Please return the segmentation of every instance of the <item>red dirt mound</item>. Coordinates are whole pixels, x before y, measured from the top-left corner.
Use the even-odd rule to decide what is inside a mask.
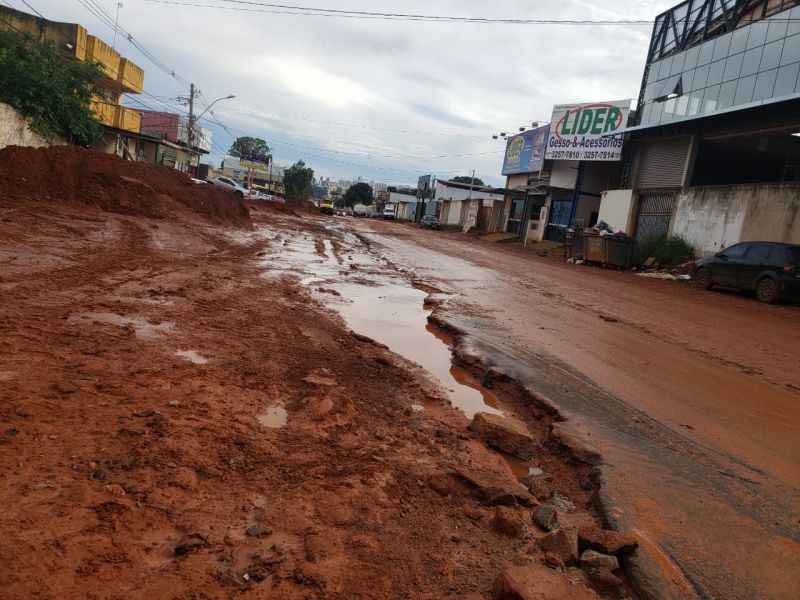
[[[114,156],[74,146],[56,146],[45,148],[10,146],[0,150],[0,198],[26,200],[49,200],[95,206],[106,211],[157,218],[165,218],[180,213],[184,207],[215,222],[244,226],[250,224],[249,213],[242,200],[230,192],[207,184],[194,184],[189,176],[169,168],[142,162],[126,161]]]

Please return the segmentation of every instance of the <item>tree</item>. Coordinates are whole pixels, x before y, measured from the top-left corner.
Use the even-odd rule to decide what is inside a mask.
[[[301,159],[284,172],[284,180],[285,196],[288,201],[299,201],[306,200],[311,196],[312,190],[312,184],[314,173],[313,169],[306,167],[304,162]]]
[[[266,141],[260,138],[246,136],[236,138],[229,151],[229,155],[253,162],[264,163],[270,162],[271,154],[270,149]]]
[[[361,182],[351,185],[343,197],[342,201],[345,206],[351,207],[357,204],[371,205],[373,202],[373,190],[369,184]]]
[[[90,106],[95,82],[104,77],[101,69],[96,63],[64,60],[53,44],[40,44],[32,36],[12,31],[0,31],[0,100],[16,109],[29,120],[31,129],[47,138],[63,138],[69,142],[84,146],[92,145],[103,132],[102,127],[96,119]]]
[[[484,186],[484,182],[478,178],[474,178],[470,176],[456,176],[449,181],[453,182],[471,185]]]

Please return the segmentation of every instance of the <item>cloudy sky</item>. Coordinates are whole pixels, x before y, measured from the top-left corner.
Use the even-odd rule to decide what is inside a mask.
[[[494,132],[515,130],[533,121],[548,122],[553,104],[631,98],[638,94],[650,30],[647,25],[593,26],[475,24],[341,18],[277,14],[257,5],[263,0],[123,0],[119,22],[152,56],[179,76],[175,79],[166,74],[121,36],[116,47],[145,69],[145,91],[138,100],[159,110],[187,91],[184,81],[194,81],[209,100],[233,93],[236,99],[219,103],[213,113],[228,129],[204,122],[215,134],[214,162],[231,143],[231,135],[250,134],[267,139],[280,165],[303,158],[320,175],[346,179],[357,176],[394,183],[416,183],[418,175],[431,172],[442,178],[474,171],[485,180],[499,185],[504,144],[491,138]],[[372,11],[497,18],[608,20],[649,20],[678,2],[671,0],[493,0],[337,0],[284,0],[281,4]],[[111,43],[113,30],[87,9],[94,2],[114,18],[117,0],[27,0],[47,18],[81,23],[92,33]],[[0,0],[28,13],[22,0]]]

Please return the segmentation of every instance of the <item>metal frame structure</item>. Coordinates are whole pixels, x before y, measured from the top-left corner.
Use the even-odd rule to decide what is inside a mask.
[[[709,39],[736,29],[745,20],[749,22],[760,20],[793,6],[800,4],[800,0],[687,0],[658,16],[655,21],[647,58],[648,64],[674,53],[681,51]]]

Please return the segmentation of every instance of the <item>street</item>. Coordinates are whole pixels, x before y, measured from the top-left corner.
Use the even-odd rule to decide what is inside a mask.
[[[630,274],[570,265],[500,244],[477,243],[460,234],[432,232],[381,221],[351,221],[352,226],[376,242],[393,262],[410,270],[415,279],[454,295],[435,315],[465,333],[465,343],[479,348],[489,365],[501,366],[538,393],[550,398],[569,419],[569,426],[593,442],[603,456],[613,519],[642,533],[685,580],[677,585],[690,588],[700,597],[793,597],[800,584],[800,526],[800,448],[799,444],[800,342],[797,331],[798,306],[765,306],[737,294],[697,291],[679,283],[649,280]],[[757,547],[759,568],[753,569],[753,551]]]

